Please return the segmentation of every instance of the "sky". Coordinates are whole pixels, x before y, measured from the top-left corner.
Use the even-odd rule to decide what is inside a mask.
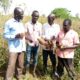
[[[31,14],[33,10],[38,10],[40,14],[40,15],[45,14],[47,16],[50,12],[56,8],[66,8],[70,11],[72,12],[70,12],[73,16],[77,13],[79,13],[80,15],[80,5],[79,0],[13,0],[12,3],[10,10],[10,13],[12,13],[12,12],[16,6],[20,6],[25,10],[25,14],[30,15]]]

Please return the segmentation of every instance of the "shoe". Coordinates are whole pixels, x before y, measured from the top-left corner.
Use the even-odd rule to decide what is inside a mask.
[[[52,76],[53,80],[61,80],[61,79],[56,71],[55,74],[54,72]]]

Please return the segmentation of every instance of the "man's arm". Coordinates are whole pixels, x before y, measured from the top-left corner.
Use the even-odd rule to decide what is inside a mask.
[[[80,47],[79,38],[78,33],[76,31],[73,39],[73,46],[67,47],[63,49],[74,49],[78,47]]]
[[[14,39],[15,38],[15,34],[11,34],[11,32],[8,24],[5,24],[4,31],[3,35],[5,39],[9,39],[7,40]]]
[[[23,39],[23,38],[25,35],[25,33],[20,33],[16,35],[15,34],[15,38],[18,38]]]
[[[47,44],[46,43],[46,41],[41,37],[39,38],[38,39],[39,43],[43,45]]]
[[[10,40],[17,38],[23,39],[22,38],[26,35],[23,33],[16,34],[12,32],[11,31],[11,27],[10,29],[8,24],[6,24],[4,28],[4,32],[3,35],[5,39]]]
[[[33,40],[29,37],[29,33],[27,31],[25,34],[25,39],[30,41],[32,44]]]
[[[61,47],[60,50],[62,50],[73,49],[77,48],[79,46],[74,45],[76,46],[66,47]]]

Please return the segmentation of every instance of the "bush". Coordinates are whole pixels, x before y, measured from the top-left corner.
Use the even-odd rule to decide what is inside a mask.
[[[74,64],[76,71],[80,72],[80,48],[77,48],[75,52]]]
[[[2,36],[0,36],[0,69],[4,68],[6,63],[8,62],[8,55],[7,52],[8,54],[7,44],[5,40],[4,40]]]
[[[0,69],[1,69],[6,66],[4,65],[7,63],[8,59],[8,55],[6,53],[8,52],[6,48],[2,47],[0,47]]]
[[[56,8],[51,12],[54,14],[58,17],[61,18],[69,18],[70,16],[70,11],[65,8]]]

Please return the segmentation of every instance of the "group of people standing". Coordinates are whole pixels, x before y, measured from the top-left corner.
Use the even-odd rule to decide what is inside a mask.
[[[51,14],[48,15],[47,19],[47,23],[43,24],[43,27],[42,24],[38,22],[39,14],[40,13],[36,10],[32,12],[32,19],[24,25],[23,24],[21,21],[23,18],[24,11],[19,7],[16,7],[14,10],[14,17],[6,22],[5,24],[4,31],[4,38],[8,41],[9,55],[9,60],[7,69],[6,73],[5,80],[12,80],[14,73],[15,70],[18,80],[23,80],[22,78],[23,74],[22,76],[24,65],[24,52],[26,52],[26,77],[29,73],[31,58],[33,59],[32,66],[33,66],[33,70],[32,73],[35,78],[35,72],[38,60],[38,56],[39,54],[38,49],[41,44],[42,48],[43,64],[43,70],[45,75],[47,68],[47,64],[48,56],[49,56],[51,61],[53,70],[53,74],[54,80],[56,80],[60,79],[64,72],[64,67],[65,67],[71,80],[75,80],[75,73],[73,69],[74,69],[73,62],[74,54],[74,50],[79,44],[79,37],[77,33],[72,28],[71,30],[72,21],[69,19],[65,19],[63,22],[63,26],[61,30],[60,27],[58,24],[54,23],[55,17],[55,15],[51,13]],[[56,65],[56,55],[58,60],[57,67]],[[56,49],[54,52],[54,49],[56,45]],[[16,69],[15,67],[16,65]]]

